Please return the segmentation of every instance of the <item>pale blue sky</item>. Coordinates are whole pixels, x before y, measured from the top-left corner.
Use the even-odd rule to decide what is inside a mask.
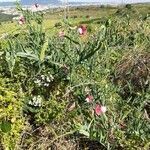
[[[128,2],[132,2],[130,3],[137,2],[150,2],[150,0],[69,0],[67,1],[74,2],[123,2],[121,1]]]
[[[70,2],[95,2],[108,3],[119,3],[123,1],[124,2],[128,3],[141,2],[150,2],[150,0],[67,0]],[[17,0],[0,0],[0,2],[8,2],[15,1]],[[46,0],[50,2],[52,0]],[[64,0],[60,0],[62,1]]]
[[[17,0],[0,0],[0,2],[12,2]]]
[[[150,2],[150,0],[69,0],[67,1],[74,2],[107,2],[105,1],[110,2],[122,2],[120,1],[129,2],[145,2],[143,1],[148,2]]]

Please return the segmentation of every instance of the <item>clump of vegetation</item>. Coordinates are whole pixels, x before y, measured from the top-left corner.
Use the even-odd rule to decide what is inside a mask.
[[[1,146],[5,149],[16,149],[21,138],[21,133],[23,132],[25,124],[25,120],[23,117],[23,106],[22,95],[19,94],[21,93],[15,93],[15,91],[12,91],[11,88],[8,88],[8,81],[4,79],[0,78],[0,85],[1,83],[0,90],[0,114],[1,112],[0,121],[0,133],[1,141],[0,141],[2,145]]]
[[[127,4],[124,6],[128,9],[132,9],[132,5],[131,4]]]
[[[61,22],[57,22],[56,24],[55,22],[55,27],[57,28],[61,28],[62,27],[62,23]]]
[[[137,13],[138,13],[134,7],[133,8],[131,4],[127,4],[127,6],[126,4],[124,8],[120,8],[116,11],[116,15],[123,17],[125,17],[129,15],[131,17],[135,16],[133,17],[135,17]]]
[[[134,95],[139,92],[146,92],[150,85],[150,60],[150,54],[149,52],[147,53],[137,53],[133,55],[131,54],[125,55],[121,61],[121,62],[118,63],[115,70],[115,82],[120,86],[123,91],[122,91],[121,95],[126,98],[127,97],[131,97],[129,96]]]
[[[79,22],[87,25],[78,24],[74,27],[69,21],[59,22],[55,24],[59,29],[55,28],[55,33],[54,37],[44,30],[43,24],[44,20],[43,12],[32,12],[24,10],[18,5],[18,9],[23,15],[22,23],[20,24],[21,28],[16,34],[10,34],[7,39],[1,40],[0,55],[0,86],[0,111],[2,114],[0,117],[0,142],[2,149],[48,149],[64,147],[68,149],[74,148],[81,149],[93,148],[98,149],[149,149],[149,136],[148,132],[149,126],[149,112],[150,88],[149,83],[150,69],[149,36],[149,18],[138,20],[130,19],[130,14],[121,17],[114,15],[100,19],[98,18]]]
[[[13,17],[16,17],[18,15],[14,15],[8,14],[10,15],[6,14],[2,13],[4,12],[0,12],[0,22],[4,22],[9,21],[13,19]]]

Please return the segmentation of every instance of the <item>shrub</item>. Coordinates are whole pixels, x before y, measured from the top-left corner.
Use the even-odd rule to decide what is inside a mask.
[[[131,4],[127,4],[124,6],[128,9],[131,9],[132,7],[132,5]]]
[[[1,143],[3,148],[6,149],[16,149],[20,141],[21,135],[22,130],[23,132],[24,126],[24,121],[23,117],[22,108],[23,104],[22,99],[19,95],[21,93],[16,93],[8,88],[8,83],[7,86],[4,82],[4,79],[1,79],[0,77],[0,85],[1,83],[0,90],[0,115],[0,133],[1,137],[0,142]],[[15,86],[14,84],[13,86]]]
[[[62,27],[62,23],[61,22],[57,22],[57,24],[56,22],[54,26],[57,28],[58,28]]]
[[[105,8],[105,5],[101,5],[100,8]]]

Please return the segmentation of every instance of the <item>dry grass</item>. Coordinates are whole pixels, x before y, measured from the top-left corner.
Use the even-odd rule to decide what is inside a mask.
[[[121,61],[116,65],[116,72],[115,83],[120,86],[122,87],[123,91],[121,92],[121,96],[125,98],[127,98],[127,97],[135,94],[138,92],[146,91],[146,90],[150,84],[150,53],[148,52],[146,53],[141,53],[132,55],[130,54],[125,55]]]

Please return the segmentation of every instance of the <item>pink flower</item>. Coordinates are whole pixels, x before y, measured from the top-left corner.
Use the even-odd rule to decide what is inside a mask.
[[[82,28],[78,28],[78,32],[81,36],[83,33]]]
[[[64,37],[65,35],[64,31],[60,31],[59,33],[59,37]]]
[[[87,33],[87,29],[86,25],[82,25],[77,29],[79,30],[77,30],[80,35],[85,35]]]
[[[98,114],[98,116],[106,112],[107,110],[105,106],[100,106],[102,105],[97,104],[95,108],[95,112],[97,116]]]
[[[33,5],[37,8],[40,6],[38,5],[40,4],[36,3]]]
[[[25,24],[25,19],[22,15],[19,19],[18,23],[21,24],[19,25]]]
[[[94,97],[92,95],[88,95],[85,100],[87,101],[85,102],[91,103],[93,101]]]

